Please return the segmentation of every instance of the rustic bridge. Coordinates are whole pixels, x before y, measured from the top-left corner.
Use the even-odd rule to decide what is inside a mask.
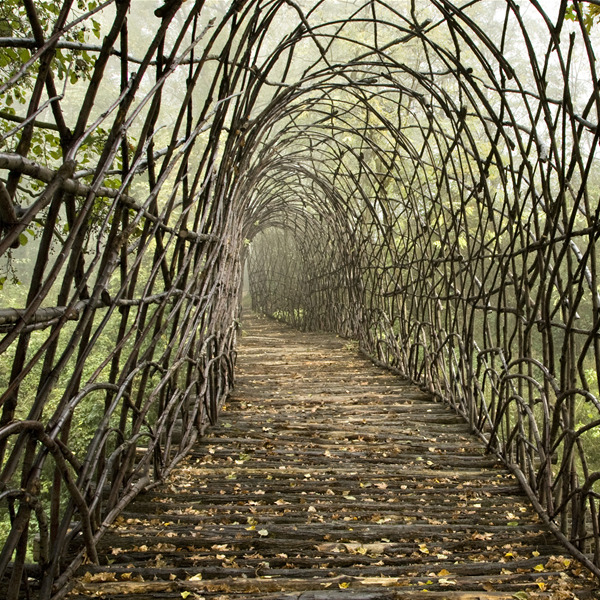
[[[391,600],[411,597],[439,599],[591,598],[596,587],[585,568],[570,558],[534,510],[517,481],[471,432],[463,419],[412,384],[374,365],[345,340],[328,334],[299,333],[268,320],[249,317],[244,320],[238,367],[238,386],[220,422],[156,491],[139,496],[106,534],[99,548],[100,564],[80,567],[71,599],[99,597],[121,600],[129,598],[274,598]]]
[[[0,5],[0,585],[7,599],[59,600],[68,594],[155,597],[396,597],[431,594],[446,598],[592,595],[590,577],[600,577],[600,167],[600,92],[596,54],[600,3],[596,0],[150,0],[60,1],[4,0]],[[255,313],[295,327],[296,334],[253,316],[240,323],[244,287]]]

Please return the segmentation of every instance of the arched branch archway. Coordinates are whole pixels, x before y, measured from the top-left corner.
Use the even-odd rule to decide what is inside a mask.
[[[582,25],[585,3],[573,7],[580,22],[565,21],[566,2],[544,8],[537,2],[367,0],[190,2],[65,1],[51,9],[27,0],[7,0],[11,14],[2,14],[0,106],[0,210],[4,308],[0,309],[3,392],[0,425],[0,496],[7,519],[0,574],[11,578],[11,593],[17,595],[35,534],[40,537],[38,563],[42,598],[59,592],[82,559],[94,560],[96,541],[132,497],[162,480],[216,416],[232,385],[242,266],[248,256],[254,307],[304,328],[327,328],[357,339],[372,358],[398,369],[455,407],[514,471],[558,537],[597,574],[600,568],[598,515],[599,308],[597,273],[598,202],[596,166],[599,102],[592,34]],[[80,551],[66,559],[68,546]]]

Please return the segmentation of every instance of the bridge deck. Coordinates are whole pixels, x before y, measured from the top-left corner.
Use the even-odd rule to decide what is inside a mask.
[[[229,599],[233,598],[372,599],[413,598],[564,598],[593,596],[593,585],[544,528],[513,479],[494,458],[485,455],[481,445],[453,413],[414,386],[360,358],[348,342],[330,335],[299,333],[253,315],[246,320],[238,364],[237,389],[219,423],[161,489],[139,498],[105,538],[101,550],[104,566],[84,565],[71,597]]]

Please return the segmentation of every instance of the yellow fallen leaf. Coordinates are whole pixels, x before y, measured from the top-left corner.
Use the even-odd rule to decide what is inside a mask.
[[[339,588],[344,589],[348,588],[350,585],[350,583],[348,582],[341,582],[338,584]]]
[[[534,570],[538,572],[541,572],[545,570],[545,568],[543,564],[539,564],[535,566],[534,565]]]
[[[218,544],[211,546],[212,551],[213,550],[221,551],[225,551],[229,549],[229,545],[227,544]]]
[[[94,574],[87,572],[82,578],[84,582],[88,583],[105,582],[116,581],[116,577],[114,573],[106,572],[94,573]]]
[[[190,597],[191,592],[190,592],[186,590],[186,591],[181,592],[181,597],[185,600],[189,595]]]
[[[202,575],[203,574],[199,573],[195,575],[194,575],[189,578],[190,581],[198,581],[202,580]]]
[[[451,573],[447,570],[445,569],[441,569],[437,574],[438,577],[444,577],[450,574]]]

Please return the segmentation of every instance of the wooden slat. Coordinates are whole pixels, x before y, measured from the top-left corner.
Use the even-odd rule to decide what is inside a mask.
[[[103,540],[100,565],[84,565],[71,597],[150,598],[294,598],[328,600],[340,597],[364,600],[414,598],[469,600],[488,598],[568,598],[574,590],[578,597],[592,597],[593,583],[574,560],[569,560],[522,495],[514,478],[469,435],[468,427],[448,409],[413,386],[377,368],[347,348],[347,342],[332,335],[299,333],[255,316],[246,318],[238,362],[238,385],[219,423],[159,490],[137,499]]]

